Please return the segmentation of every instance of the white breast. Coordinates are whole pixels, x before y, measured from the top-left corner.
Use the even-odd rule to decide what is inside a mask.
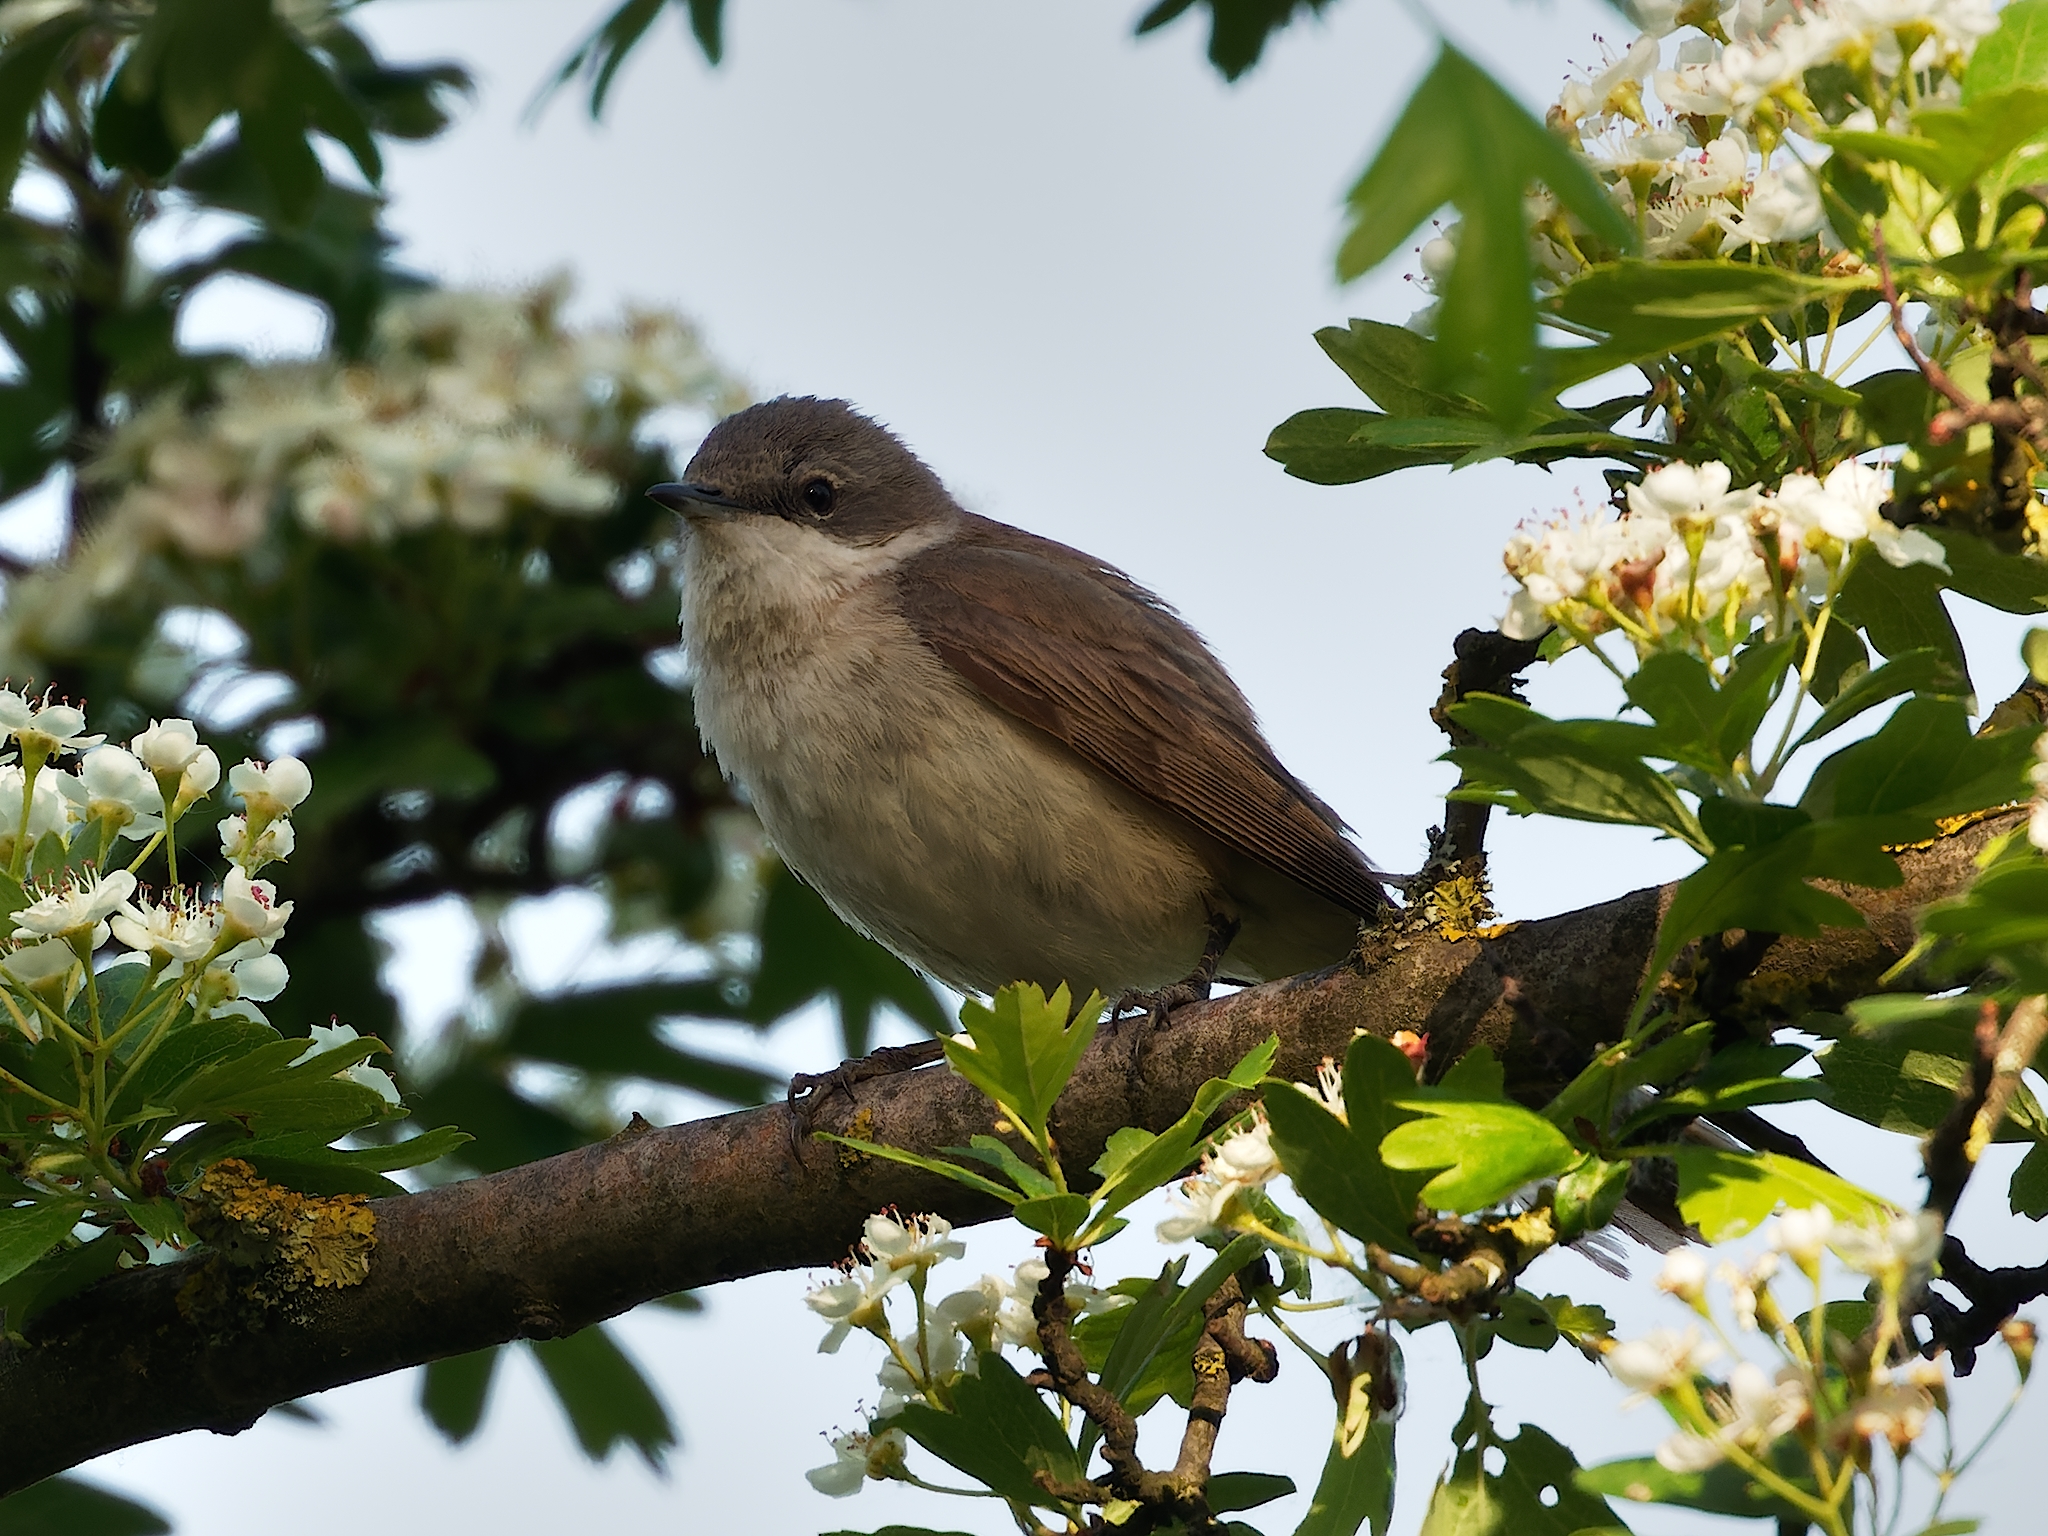
[[[991,705],[941,662],[890,605],[890,572],[945,533],[915,529],[876,546],[851,546],[778,518],[692,523],[684,564],[683,638],[691,660],[699,727],[727,773],[744,785],[779,852],[849,922],[952,987],[983,992],[1017,978],[1105,991],[1162,985],[1188,974],[1200,953],[1215,879],[1173,818],[1091,770],[1064,746]]]

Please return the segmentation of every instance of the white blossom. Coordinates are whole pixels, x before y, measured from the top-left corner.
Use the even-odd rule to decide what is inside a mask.
[[[15,690],[0,687],[0,733],[20,740],[24,755],[46,757],[60,750],[84,750],[104,742],[104,735],[85,735],[85,716],[82,710],[67,703],[35,702]]]
[[[40,996],[54,1009],[61,1013],[67,1006],[84,968],[76,951],[65,941],[53,938],[0,955],[0,969],[9,981],[26,991]],[[32,1031],[32,1038],[40,1038],[33,1012],[24,1015]]]
[[[153,774],[131,752],[116,746],[99,746],[85,753],[77,776],[59,775],[58,786],[70,803],[70,814],[77,822],[110,826],[123,836],[143,838],[161,829],[162,796]]]
[[[912,1271],[926,1269],[946,1258],[959,1258],[965,1251],[963,1243],[951,1237],[951,1223],[934,1214],[901,1218],[887,1211],[868,1217],[860,1247],[878,1268]]]
[[[1809,1209],[1791,1208],[1783,1212],[1768,1231],[1767,1240],[1775,1251],[1783,1254],[1810,1273],[1817,1269],[1823,1252],[1831,1237],[1834,1225],[1833,1213],[1822,1204]]]
[[[1696,1306],[1703,1299],[1708,1273],[1707,1260],[1698,1249],[1690,1246],[1682,1246],[1672,1250],[1666,1255],[1657,1284],[1658,1289]]]
[[[229,771],[230,790],[243,799],[250,815],[264,821],[287,814],[303,802],[311,792],[312,780],[308,767],[296,756],[284,756],[264,764],[249,759]]]
[[[267,881],[252,879],[238,867],[229,870],[223,883],[221,902],[222,930],[237,941],[270,938],[283,930],[294,908],[291,901],[279,903],[274,885]]]
[[[181,893],[173,893],[165,901],[135,900],[125,901],[109,921],[113,938],[130,949],[169,962],[188,964],[209,954],[219,934],[219,912],[212,906],[198,904]]]
[[[1183,1181],[1175,1193],[1180,1212],[1158,1224],[1159,1240],[1174,1244],[1230,1225],[1245,1194],[1264,1185],[1283,1171],[1271,1146],[1270,1127],[1262,1112],[1257,1112],[1252,1126],[1229,1137],[1205,1158],[1197,1174]]]
[[[806,1480],[819,1492],[831,1497],[847,1497],[857,1492],[868,1477],[883,1479],[899,1475],[907,1448],[906,1437],[901,1429],[890,1428],[877,1435],[862,1430],[835,1435],[828,1441],[835,1456],[831,1464],[805,1472]]]
[[[199,741],[196,726],[189,719],[173,718],[160,721],[152,720],[149,728],[132,739],[129,750],[153,773],[180,776],[197,761],[205,749]]]
[[[362,1038],[353,1027],[343,1024],[311,1026],[309,1045],[290,1065],[297,1066],[327,1052],[348,1046]],[[334,1074],[336,1078],[354,1082],[375,1092],[394,1108],[403,1102],[390,1073],[370,1066],[365,1062],[358,1062]],[[252,979],[260,985],[274,979],[278,980],[278,991],[282,991],[283,979],[274,972],[258,972]],[[244,961],[234,967],[237,976],[250,961]],[[258,1000],[265,1000],[277,992],[270,992]]]
[[[249,838],[247,817],[238,815],[224,818],[217,826],[222,856],[237,865],[245,872],[252,873],[271,862],[287,859],[295,849],[295,830],[289,819],[272,820],[254,839]]]
[[[125,869],[116,869],[102,876],[88,875],[81,879],[69,878],[54,890],[40,896],[14,914],[13,938],[20,941],[93,933],[95,946],[104,939],[99,927],[134,893],[136,878]]]
[[[1667,1329],[1656,1329],[1641,1338],[1617,1343],[1604,1355],[1604,1362],[1615,1379],[1635,1392],[1655,1396],[1696,1376],[1721,1353],[1716,1345],[1702,1339],[1697,1329],[1688,1327],[1683,1333]]]
[[[1923,1210],[1882,1222],[1856,1226],[1835,1226],[1826,1238],[1827,1245],[1848,1269],[1897,1284],[1905,1277],[1929,1272],[1940,1254],[1946,1231],[1939,1213]]]
[[[806,1306],[832,1324],[819,1346],[819,1353],[836,1353],[853,1327],[873,1330],[887,1324],[882,1304],[888,1293],[909,1278],[910,1270],[850,1264],[837,1271],[837,1278],[816,1286],[805,1295]]]
[[[202,747],[191,763],[184,768],[174,802],[174,811],[179,814],[210,793],[220,783],[220,761],[211,747]]]

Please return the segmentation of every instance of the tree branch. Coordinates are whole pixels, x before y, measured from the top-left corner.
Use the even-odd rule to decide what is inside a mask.
[[[278,1402],[513,1339],[557,1337],[665,1294],[767,1271],[826,1264],[844,1255],[867,1214],[890,1205],[977,1222],[998,1210],[940,1178],[815,1142],[793,1151],[779,1104],[657,1130],[638,1123],[605,1142],[495,1175],[374,1202],[377,1244],[365,1284],[295,1293],[288,1307],[242,1301],[219,1261],[203,1256],[119,1274],[35,1320],[26,1343],[0,1347],[0,1495],[113,1449],[198,1427],[237,1432]],[[1585,1051],[1618,1035],[1651,950],[1668,887],[1477,938],[1368,933],[1352,963],[1178,1009],[1164,1032],[1139,1019],[1106,1028],[1059,1104],[1054,1127],[1067,1163],[1084,1167],[1120,1125],[1166,1126],[1199,1087],[1272,1032],[1280,1036],[1279,1074],[1307,1080],[1324,1056],[1342,1056],[1356,1029],[1424,1032],[1453,1055],[1484,1041],[1502,1056],[1516,1093],[1538,1103],[1575,1067],[1517,1022],[1527,1008]],[[1983,842],[2019,821],[2011,811],[1899,856],[1905,884],[1889,891],[1845,890],[1871,926],[1775,942],[1745,984],[1742,1005],[1787,1020],[1868,992],[1913,943],[1913,911],[1964,886]],[[929,1152],[992,1130],[993,1110],[963,1079],[932,1069],[869,1082],[821,1106],[824,1127]]]

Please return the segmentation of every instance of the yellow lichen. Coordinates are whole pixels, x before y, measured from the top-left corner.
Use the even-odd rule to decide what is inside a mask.
[[[1458,875],[1438,882],[1431,886],[1421,905],[1420,917],[1444,939],[1455,940],[1475,936],[1491,936],[1484,932],[1497,916],[1491,901],[1488,883],[1483,876]]]
[[[860,1106],[850,1119],[845,1133],[849,1138],[873,1142],[875,1134],[875,1114],[870,1106]],[[836,1151],[841,1168],[849,1171],[868,1159],[867,1155],[854,1148],[842,1145]]]
[[[375,1218],[366,1197],[358,1194],[310,1196],[263,1179],[250,1164],[238,1159],[225,1159],[207,1170],[180,1202],[193,1228],[237,1267],[260,1267],[266,1271],[266,1291],[281,1292],[303,1287],[346,1288],[367,1280],[375,1239]]]

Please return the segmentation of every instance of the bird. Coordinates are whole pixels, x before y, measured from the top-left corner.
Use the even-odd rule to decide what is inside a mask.
[[[782,396],[730,414],[705,436],[680,479],[647,492],[680,516],[681,633],[698,729],[725,774],[742,788],[779,856],[848,924],[956,992],[987,995],[1014,981],[1153,1003],[1207,995],[1211,981],[1254,983],[1341,961],[1389,902],[1383,883],[1336,813],[1280,763],[1243,695],[1202,639],[1164,601],[1119,569],[1078,550],[966,510],[925,462],[888,429],[843,400]]]

